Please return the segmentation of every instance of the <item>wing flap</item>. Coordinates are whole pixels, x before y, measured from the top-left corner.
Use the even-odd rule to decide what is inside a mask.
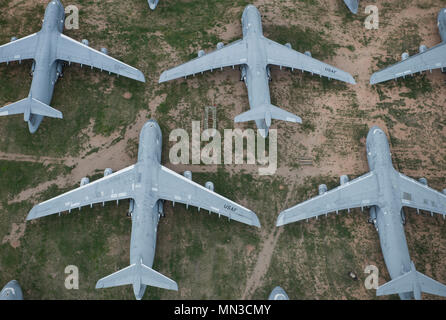
[[[344,71],[306,55],[296,51],[278,43],[266,38],[264,38],[267,54],[268,64],[281,66],[305,71],[332,79],[343,81],[352,84],[356,83],[353,77],[348,73]]]
[[[160,83],[187,76],[196,74],[210,70],[218,69],[226,67],[244,64],[247,62],[247,50],[245,40],[239,40],[235,42],[215,51],[194,59],[188,62],[163,72],[159,80]]]
[[[159,181],[158,196],[162,199],[202,208],[215,213],[246,224],[260,227],[260,223],[255,213],[248,209],[210,190],[184,177],[165,167],[161,166],[159,173]]]
[[[375,173],[371,172],[340,186],[323,194],[301,203],[280,213],[277,222],[277,226],[280,226],[302,220],[320,216],[331,212],[360,207],[366,207],[378,204],[378,193],[379,189]]]
[[[84,206],[111,201],[115,201],[132,198],[136,171],[134,165],[117,172],[68,192],[41,203],[32,208],[26,220],[30,220],[53,214],[80,208]]]
[[[84,65],[88,65],[103,70],[130,78],[138,81],[145,82],[145,77],[141,71],[103,53],[74,40],[63,34],[60,35],[57,46],[57,58],[65,61],[78,63]]]

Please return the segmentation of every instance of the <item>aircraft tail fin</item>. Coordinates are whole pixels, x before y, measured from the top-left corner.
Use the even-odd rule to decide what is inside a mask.
[[[243,122],[255,120],[265,120],[267,127],[271,126],[271,120],[273,119],[287,121],[289,122],[302,123],[301,118],[293,114],[273,105],[269,104],[270,105],[264,105],[258,108],[252,109],[239,115],[235,118],[235,122]]]
[[[64,118],[61,112],[40,101],[29,96],[29,97],[8,105],[0,109],[0,116],[14,115],[19,114],[24,114],[24,120],[29,122],[30,115],[33,114],[49,117],[56,118]]]
[[[420,300],[421,298],[421,292],[423,292],[435,295],[446,297],[446,285],[443,284],[415,270],[414,262],[411,262],[411,271],[404,274],[383,285],[378,287],[377,292],[377,296],[383,295],[396,294],[409,293],[413,293],[415,299]]]
[[[113,287],[125,285],[133,285],[135,295],[139,300],[142,296],[141,289],[143,286],[147,285],[170,290],[178,291],[178,286],[176,282],[163,275],[140,262],[140,263],[131,265],[99,280],[96,285],[96,289]]]

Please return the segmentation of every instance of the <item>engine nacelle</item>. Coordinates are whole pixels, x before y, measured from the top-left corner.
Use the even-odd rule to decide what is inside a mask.
[[[406,223],[406,219],[405,214],[403,208],[401,208],[400,217],[401,215],[401,221],[404,226]]]
[[[217,45],[217,50],[219,50],[223,48],[224,47],[224,43],[223,42],[219,42]]]
[[[321,195],[327,192],[328,190],[327,186],[324,184],[320,184],[318,190],[319,188],[319,195]]]
[[[420,45],[419,50],[420,53],[422,53],[426,51],[428,49],[427,46],[423,45]]]
[[[292,45],[290,43],[286,43],[285,46],[290,49],[292,49]]]
[[[446,195],[446,189],[444,189],[443,188],[442,193]]]
[[[81,42],[83,44],[86,46],[89,46],[89,41],[86,39],[82,39]]]
[[[186,171],[183,173],[184,177],[185,177],[190,180],[192,180],[192,172],[190,171]]]
[[[114,171],[110,168],[106,168],[104,171],[104,177],[105,177],[112,174],[113,172]]]
[[[101,48],[100,50],[103,54],[108,55],[108,51],[107,48]]]
[[[11,36],[10,42],[13,42],[17,40],[18,38],[14,36],[12,38]]]
[[[205,51],[203,50],[199,50],[198,53],[198,57],[201,57],[205,55]]]
[[[428,185],[427,179],[423,177],[418,180],[418,181],[422,184],[426,186]]]
[[[80,186],[83,186],[89,184],[90,182],[89,178],[85,177],[83,177],[80,182]]]
[[[402,62],[403,61],[409,58],[409,54],[410,53],[404,52],[401,57]]]
[[[213,182],[208,181],[208,182],[205,183],[205,187],[210,190],[213,191],[214,191],[214,186]]]
[[[343,185],[349,181],[349,179],[347,175],[342,175],[340,178],[340,185]]]
[[[312,57],[312,55],[310,51],[305,51],[305,53],[304,54],[310,57]]]

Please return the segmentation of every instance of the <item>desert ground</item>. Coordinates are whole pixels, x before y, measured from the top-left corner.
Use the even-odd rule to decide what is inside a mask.
[[[372,86],[368,83],[372,73],[399,60],[403,52],[417,53],[420,43],[431,47],[441,42],[437,26],[437,14],[444,5],[442,0],[361,0],[358,15],[351,15],[341,0],[275,0],[271,1],[187,0],[161,0],[155,11],[150,11],[145,0],[120,1],[62,0],[64,6],[74,5],[79,8],[79,30],[66,30],[65,34],[77,40],[88,39],[93,48],[106,47],[110,55],[144,71],[146,84],[77,65],[67,66],[57,84],[51,105],[65,114],[62,120],[45,118],[37,132],[31,136],[22,116],[0,117],[0,288],[11,279],[18,279],[26,299],[135,299],[130,286],[99,290],[94,289],[97,280],[127,266],[129,262],[131,220],[127,217],[128,201],[89,208],[26,222],[27,213],[35,204],[77,187],[84,175],[93,180],[101,177],[105,168],[120,170],[136,162],[139,132],[147,118],[157,119],[163,131],[163,164],[176,172],[192,171],[194,180],[202,184],[213,180],[217,192],[255,211],[263,227],[259,229],[180,205],[165,204],[165,217],[160,219],[154,269],[178,282],[179,292],[148,287],[144,299],[265,299],[275,286],[283,287],[291,299],[399,299],[395,296],[376,297],[375,290],[365,289],[365,266],[372,265],[379,267],[379,284],[389,281],[376,230],[368,222],[368,211],[357,210],[276,228],[275,222],[279,212],[316,195],[318,184],[325,183],[330,188],[337,186],[341,175],[346,174],[353,178],[368,172],[364,140],[371,125],[379,125],[388,134],[395,169],[413,178],[427,177],[430,186],[438,190],[446,188],[444,176],[446,164],[445,74],[438,71]],[[242,37],[240,17],[248,3],[255,4],[261,12],[265,37],[284,44],[288,42],[299,52],[310,51],[314,57],[351,73],[358,84],[353,85],[272,67],[271,103],[302,117],[303,125],[274,121],[272,127],[278,134],[278,168],[275,175],[259,176],[258,165],[175,165],[169,162],[169,133],[181,127],[190,132],[193,121],[204,121],[204,107],[212,105],[217,107],[217,129],[255,129],[255,122],[234,123],[233,117],[249,109],[246,87],[240,81],[240,71],[229,68],[161,84],[157,82],[162,71],[194,58],[199,50],[212,51],[218,42],[230,43]],[[405,228],[411,257],[418,271],[446,284],[446,224],[442,217],[405,209],[407,222]],[[0,44],[8,42],[13,35],[20,38],[39,30],[47,0],[0,0]],[[31,82],[30,61],[0,65],[0,106],[27,97]],[[379,10],[379,29],[370,31],[364,27],[366,5],[376,5]],[[79,290],[67,290],[64,285],[68,264],[79,267]],[[358,279],[354,280],[348,275],[354,271]],[[425,299],[439,298],[422,294]]]

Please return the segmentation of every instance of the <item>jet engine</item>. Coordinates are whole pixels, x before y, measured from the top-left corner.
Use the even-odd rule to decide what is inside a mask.
[[[103,54],[108,55],[108,51],[107,48],[101,48],[101,50],[100,50]]]
[[[312,57],[312,55],[310,51],[305,51],[305,53],[304,54],[310,57]]]
[[[423,177],[418,180],[418,181],[422,184],[426,186],[428,185],[427,179]]]
[[[340,185],[343,185],[349,181],[349,179],[347,175],[342,175],[340,178]]]
[[[113,170],[110,168],[106,168],[104,171],[104,177],[105,177],[113,173]]]
[[[89,46],[89,41],[86,39],[82,39],[81,42],[83,44],[86,46]]]
[[[83,177],[80,182],[80,186],[83,186],[89,184],[90,182],[89,178],[85,177]]]
[[[444,189],[443,188],[442,193],[446,195],[446,189]]]
[[[290,43],[286,43],[285,46],[290,49],[292,49],[292,45]]]
[[[328,190],[327,186],[324,184],[320,184],[318,190],[319,188],[319,195],[325,194]]]
[[[184,177],[186,177],[188,179],[192,181],[192,172],[190,171],[186,171],[183,173]]]
[[[403,208],[401,208],[401,214],[400,212],[402,224],[405,225],[406,223],[406,219],[405,214]]]
[[[17,40],[18,38],[14,36],[12,38],[11,36],[10,42],[13,42]]]
[[[401,57],[402,62],[403,61],[409,58],[409,54],[410,53],[404,52]]]
[[[205,55],[205,51],[203,50],[199,50],[198,53],[198,57],[201,57]]]
[[[427,46],[423,45],[420,45],[419,50],[420,53],[422,53],[426,51],[428,49]]]
[[[219,42],[217,45],[217,50],[219,50],[223,48],[224,47],[224,43],[223,42]]]
[[[205,183],[205,187],[210,190],[213,191],[214,191],[214,186],[213,182],[208,181],[208,182]]]

